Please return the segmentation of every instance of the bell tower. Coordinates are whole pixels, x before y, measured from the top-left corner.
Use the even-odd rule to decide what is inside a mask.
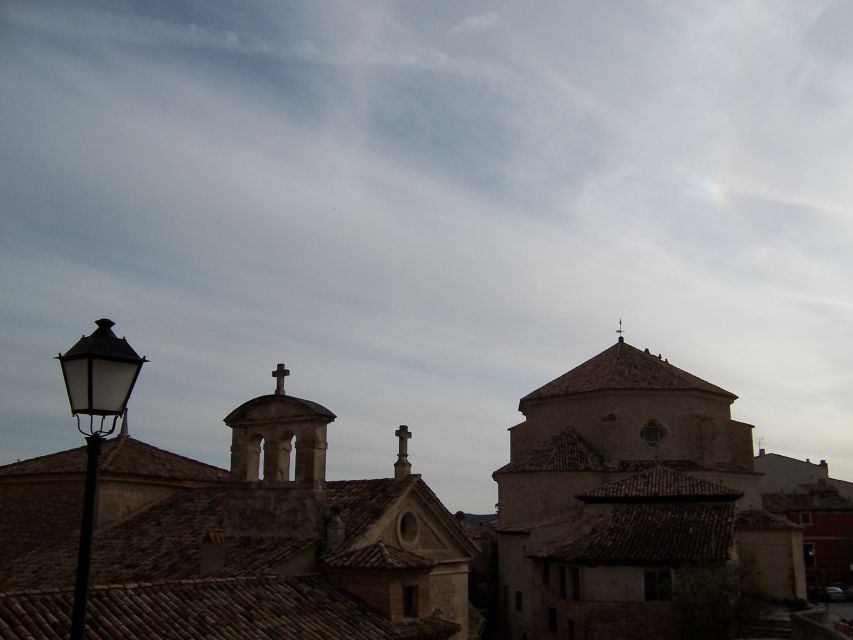
[[[284,388],[284,380],[291,372],[280,362],[271,375],[277,379],[274,394],[258,396],[242,404],[225,417],[224,422],[232,429],[231,474],[233,480],[247,482],[263,481],[264,484],[324,488],[327,441],[327,425],[337,417],[330,410],[317,403],[287,395]],[[263,451],[263,468],[259,465]]]

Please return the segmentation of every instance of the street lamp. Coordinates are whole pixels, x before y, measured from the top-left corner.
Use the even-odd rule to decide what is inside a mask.
[[[88,337],[84,336],[64,354],[57,357],[60,362],[72,413],[77,420],[78,430],[85,436],[87,443],[87,464],[81,528],[70,640],[81,640],[84,633],[95,509],[98,467],[101,445],[105,438],[114,432],[117,419],[122,415],[142,366],[148,359],[139,356],[124,338],[119,339],[112,331],[114,324],[110,319],[96,320],[97,329]],[[80,414],[89,415],[88,426],[80,421]]]

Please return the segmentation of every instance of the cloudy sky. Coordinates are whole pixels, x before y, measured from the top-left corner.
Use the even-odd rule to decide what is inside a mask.
[[[490,512],[497,498],[490,473],[508,460],[508,427],[520,421],[519,397],[610,346],[622,317],[628,341],[739,395],[732,417],[754,424],[763,447],[789,456],[829,459],[832,475],[853,481],[853,342],[853,179],[853,3],[828,1],[656,2],[217,2],[186,0],[52,3],[4,0],[0,10],[0,464],[82,444],[69,412],[56,356],[106,315],[150,363],[145,366],[130,405],[131,434],[147,442],[226,467],[231,437],[221,418],[245,400],[274,390],[270,371],[282,360],[292,370],[287,392],[320,402],[339,415],[330,428],[329,478],[375,477],[391,474],[399,423],[412,427],[411,462],[452,510]]]

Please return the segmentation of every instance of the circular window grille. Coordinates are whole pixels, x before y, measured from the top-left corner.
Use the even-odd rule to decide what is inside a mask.
[[[650,422],[644,426],[640,433],[641,436],[649,446],[655,447],[665,437],[665,431],[657,422]]]

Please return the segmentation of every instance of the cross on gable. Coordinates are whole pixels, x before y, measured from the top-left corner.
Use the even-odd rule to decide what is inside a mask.
[[[410,439],[412,436],[411,432],[409,432],[407,425],[401,425],[399,429],[395,431],[395,436],[401,439]]]
[[[286,369],[284,363],[278,363],[276,370],[272,371],[272,377],[277,378],[275,395],[285,395],[284,388],[284,378],[290,375],[290,371]]]

